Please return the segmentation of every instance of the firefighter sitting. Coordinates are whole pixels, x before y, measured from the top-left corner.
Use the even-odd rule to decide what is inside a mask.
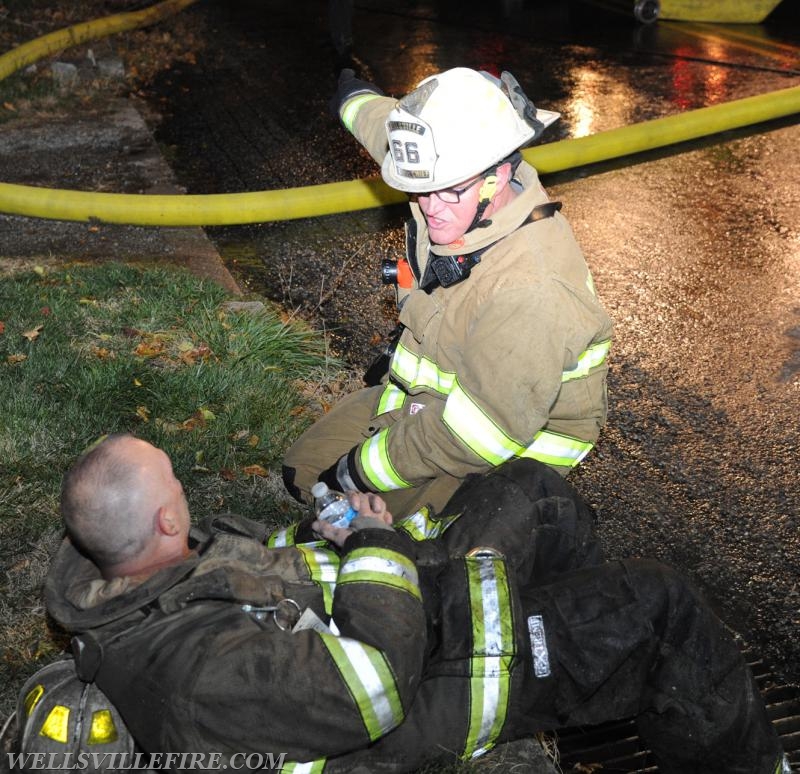
[[[235,517],[218,518],[205,530],[191,528],[187,502],[166,454],[146,442],[124,435],[111,436],[80,457],[63,481],[62,512],[68,535],[53,562],[46,584],[47,607],[53,618],[75,636],[77,659],[116,708],[144,752],[218,754],[223,768],[237,755],[238,769],[248,754],[283,756],[283,772],[413,771],[422,765],[473,759],[499,743],[545,730],[635,716],[663,774],[775,774],[781,772],[782,751],[751,675],[731,636],[683,579],[661,564],[642,560],[600,564],[585,506],[557,473],[533,460],[517,460],[466,482],[440,516],[450,524],[440,538],[416,542],[397,528],[377,495],[353,494],[360,515],[347,530],[318,521],[298,528],[294,546],[265,547],[263,528]],[[561,564],[547,555],[561,550]]]
[[[385,96],[374,86],[356,78],[351,70],[342,71],[335,101],[343,123],[381,165],[384,182],[409,194],[412,216],[407,226],[407,258],[388,273],[396,276],[399,325],[392,357],[366,381],[376,383],[346,397],[296,441],[285,457],[284,480],[291,494],[308,503],[310,488],[319,478],[334,489],[381,493],[394,513],[410,513],[426,503],[438,511],[468,474],[485,472],[514,457],[536,458],[566,475],[592,448],[606,419],[606,376],[612,324],[597,297],[589,269],[569,225],[540,184],[535,168],[523,161],[519,149],[537,139],[558,114],[535,108],[509,72],[499,79],[475,70],[457,68],[429,77],[400,101]]]

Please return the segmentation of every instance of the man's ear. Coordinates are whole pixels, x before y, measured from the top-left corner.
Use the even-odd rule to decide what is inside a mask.
[[[166,536],[174,536],[179,532],[180,528],[178,520],[172,510],[162,506],[158,508],[156,515],[156,524],[159,532]]]

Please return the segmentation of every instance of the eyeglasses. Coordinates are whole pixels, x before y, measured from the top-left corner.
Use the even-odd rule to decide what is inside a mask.
[[[450,188],[424,193],[413,193],[409,194],[410,201],[416,202],[420,199],[427,199],[435,195],[441,202],[449,204],[458,204],[462,195],[476,184],[484,179],[480,176],[462,188]]]

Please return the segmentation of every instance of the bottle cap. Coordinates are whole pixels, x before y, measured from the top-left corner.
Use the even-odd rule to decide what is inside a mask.
[[[314,498],[319,498],[323,496],[328,493],[329,489],[325,482],[318,482],[313,485],[311,489],[311,493]]]

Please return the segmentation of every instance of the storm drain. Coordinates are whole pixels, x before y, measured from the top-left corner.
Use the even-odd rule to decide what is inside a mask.
[[[587,727],[558,731],[559,764],[564,774],[610,774],[617,772],[644,774],[657,774],[658,769],[650,752],[639,738],[634,721],[628,720]],[[800,685],[786,685],[776,677],[755,651],[745,650],[744,655],[754,675],[767,707],[768,714],[779,735],[790,762],[793,772],[800,772]]]

